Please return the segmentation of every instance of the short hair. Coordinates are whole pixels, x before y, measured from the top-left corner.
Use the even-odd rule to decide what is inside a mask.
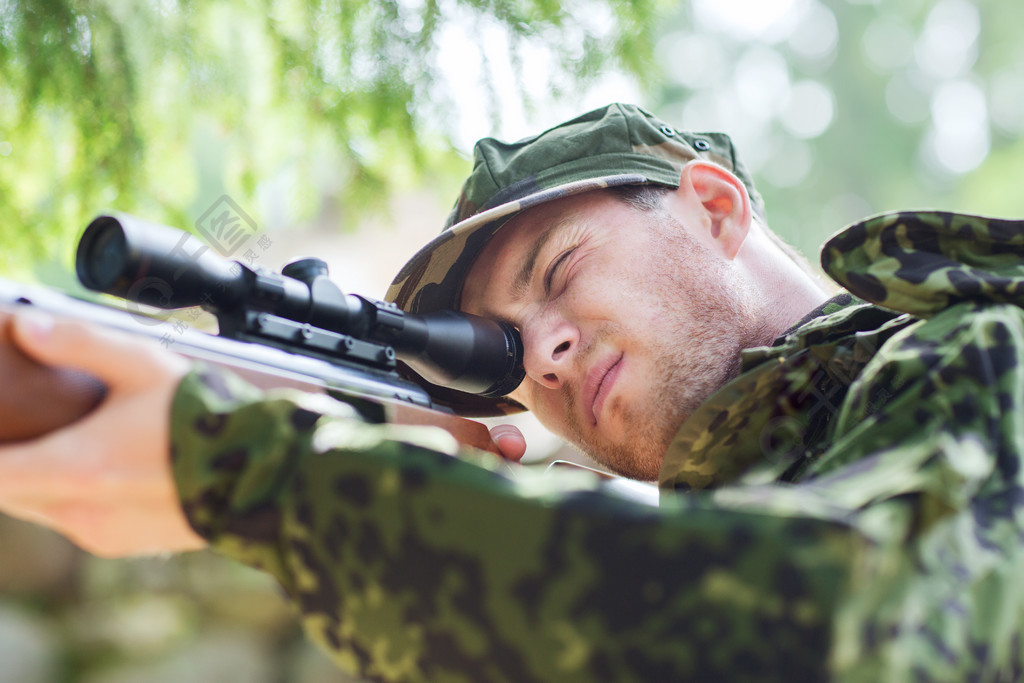
[[[635,185],[625,185],[608,188],[616,198],[638,211],[646,213],[660,211],[663,207],[663,201],[668,194],[674,191],[673,187],[657,184],[637,184]],[[762,220],[755,215],[755,221],[759,223],[764,230],[770,241],[808,275],[824,285],[834,289],[834,284],[822,278],[820,273],[813,267],[808,259],[791,245],[786,242]]]
[[[621,201],[641,212],[654,212],[661,208],[665,196],[674,190],[670,187],[658,184],[638,184],[634,185],[622,185],[609,188],[612,193]]]

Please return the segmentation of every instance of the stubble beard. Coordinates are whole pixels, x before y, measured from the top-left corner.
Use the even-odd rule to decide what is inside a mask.
[[[642,480],[656,480],[668,448],[682,423],[713,393],[739,374],[741,349],[767,342],[750,295],[739,283],[729,264],[714,256],[669,215],[653,214],[649,228],[651,239],[650,260],[632,283],[645,302],[657,303],[653,316],[659,321],[654,330],[663,330],[645,343],[653,362],[655,379],[643,399],[617,405],[623,425],[629,425],[628,442],[616,443],[596,440],[586,435],[578,423],[570,420],[569,427],[579,448],[598,462],[624,476]],[[576,393],[566,393],[567,415],[575,416]]]

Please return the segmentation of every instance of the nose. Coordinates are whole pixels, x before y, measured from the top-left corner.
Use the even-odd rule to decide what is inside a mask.
[[[559,316],[549,315],[545,317],[539,316],[525,324],[521,330],[524,347],[524,368],[527,376],[546,388],[556,389],[561,387],[569,377],[572,370],[572,363],[580,341],[578,329],[570,322]]]

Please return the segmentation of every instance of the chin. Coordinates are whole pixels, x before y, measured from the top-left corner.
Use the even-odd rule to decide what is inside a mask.
[[[604,467],[624,477],[642,481],[657,481],[667,451],[679,428],[688,416],[690,411],[675,411],[671,413],[651,414],[645,410],[631,410],[620,414],[622,424],[629,425],[629,430],[623,430],[621,438],[615,441],[603,439],[587,438],[580,434],[563,437],[575,444],[587,455]]]
[[[582,449],[587,455],[603,466],[623,477],[641,481],[657,481],[668,445],[660,440],[654,442],[642,438],[634,439],[627,445],[620,445],[592,448],[585,446]]]
[[[619,467],[608,464],[606,466],[618,475],[633,480],[648,482],[657,482],[660,469],[660,461],[655,465],[649,465],[642,463],[634,463],[624,467]]]

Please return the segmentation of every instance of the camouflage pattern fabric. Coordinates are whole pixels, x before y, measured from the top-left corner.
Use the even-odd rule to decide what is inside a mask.
[[[664,463],[660,507],[625,500],[583,473],[517,474],[488,455],[461,451],[439,430],[362,424],[337,401],[291,393],[263,393],[229,375],[198,367],[180,386],[173,409],[172,463],[186,514],[197,531],[223,553],[274,574],[300,611],[309,635],[329,651],[340,667],[370,679],[393,681],[524,681],[683,680],[1006,681],[1024,678],[1024,491],[1020,461],[1024,450],[1024,223],[936,213],[882,215],[846,230],[824,246],[823,265],[848,289],[768,347],[746,351],[743,374],[712,397],[683,425]]]

